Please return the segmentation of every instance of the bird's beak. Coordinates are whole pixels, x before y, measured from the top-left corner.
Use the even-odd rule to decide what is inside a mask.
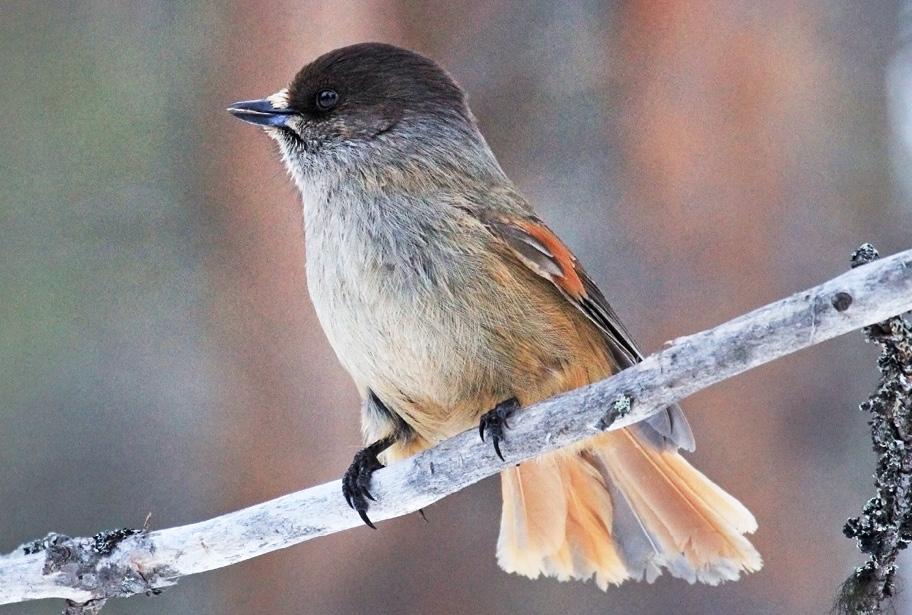
[[[268,99],[243,101],[232,103],[226,110],[239,119],[254,124],[265,126],[284,126],[288,117],[294,113],[290,109],[277,107]]]

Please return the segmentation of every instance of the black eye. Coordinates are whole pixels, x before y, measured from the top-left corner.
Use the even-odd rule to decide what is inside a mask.
[[[323,111],[328,111],[335,107],[339,100],[339,96],[337,92],[333,90],[327,89],[319,92],[316,97],[316,106]]]

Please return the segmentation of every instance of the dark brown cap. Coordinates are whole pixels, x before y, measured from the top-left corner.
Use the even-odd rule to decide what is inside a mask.
[[[288,90],[288,108],[304,115],[317,115],[328,112],[320,107],[320,96],[325,92],[334,92],[338,99],[332,107],[333,112],[348,116],[366,114],[391,118],[396,118],[409,113],[422,114],[455,113],[469,119],[463,91],[441,67],[431,60],[417,53],[384,43],[361,43],[332,51],[318,58],[300,70]]]

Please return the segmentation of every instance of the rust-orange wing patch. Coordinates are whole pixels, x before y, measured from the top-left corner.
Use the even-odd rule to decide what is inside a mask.
[[[534,248],[543,258],[548,260],[556,266],[556,271],[551,280],[573,298],[580,299],[586,295],[585,287],[577,267],[577,259],[561,240],[546,226],[542,223],[529,220],[516,220],[516,225],[526,236],[521,238],[526,245]]]
[[[618,363],[623,368],[638,362],[642,356],[613,310],[569,249],[550,228],[535,217],[508,217],[500,215],[483,220],[489,230],[509,247],[518,260],[534,272],[552,282],[570,302],[593,322],[603,332]]]

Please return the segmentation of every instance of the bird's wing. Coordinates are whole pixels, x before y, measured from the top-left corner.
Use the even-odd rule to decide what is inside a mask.
[[[589,319],[602,332],[608,348],[619,367],[623,369],[641,361],[643,356],[630,335],[601,292],[566,245],[541,221],[533,216],[516,216],[490,213],[476,214],[494,237],[503,243],[523,265],[555,286],[565,298]],[[681,408],[676,404],[644,421],[652,429],[640,429],[649,440],[662,447],[671,446],[692,450],[694,446],[693,435]]]

